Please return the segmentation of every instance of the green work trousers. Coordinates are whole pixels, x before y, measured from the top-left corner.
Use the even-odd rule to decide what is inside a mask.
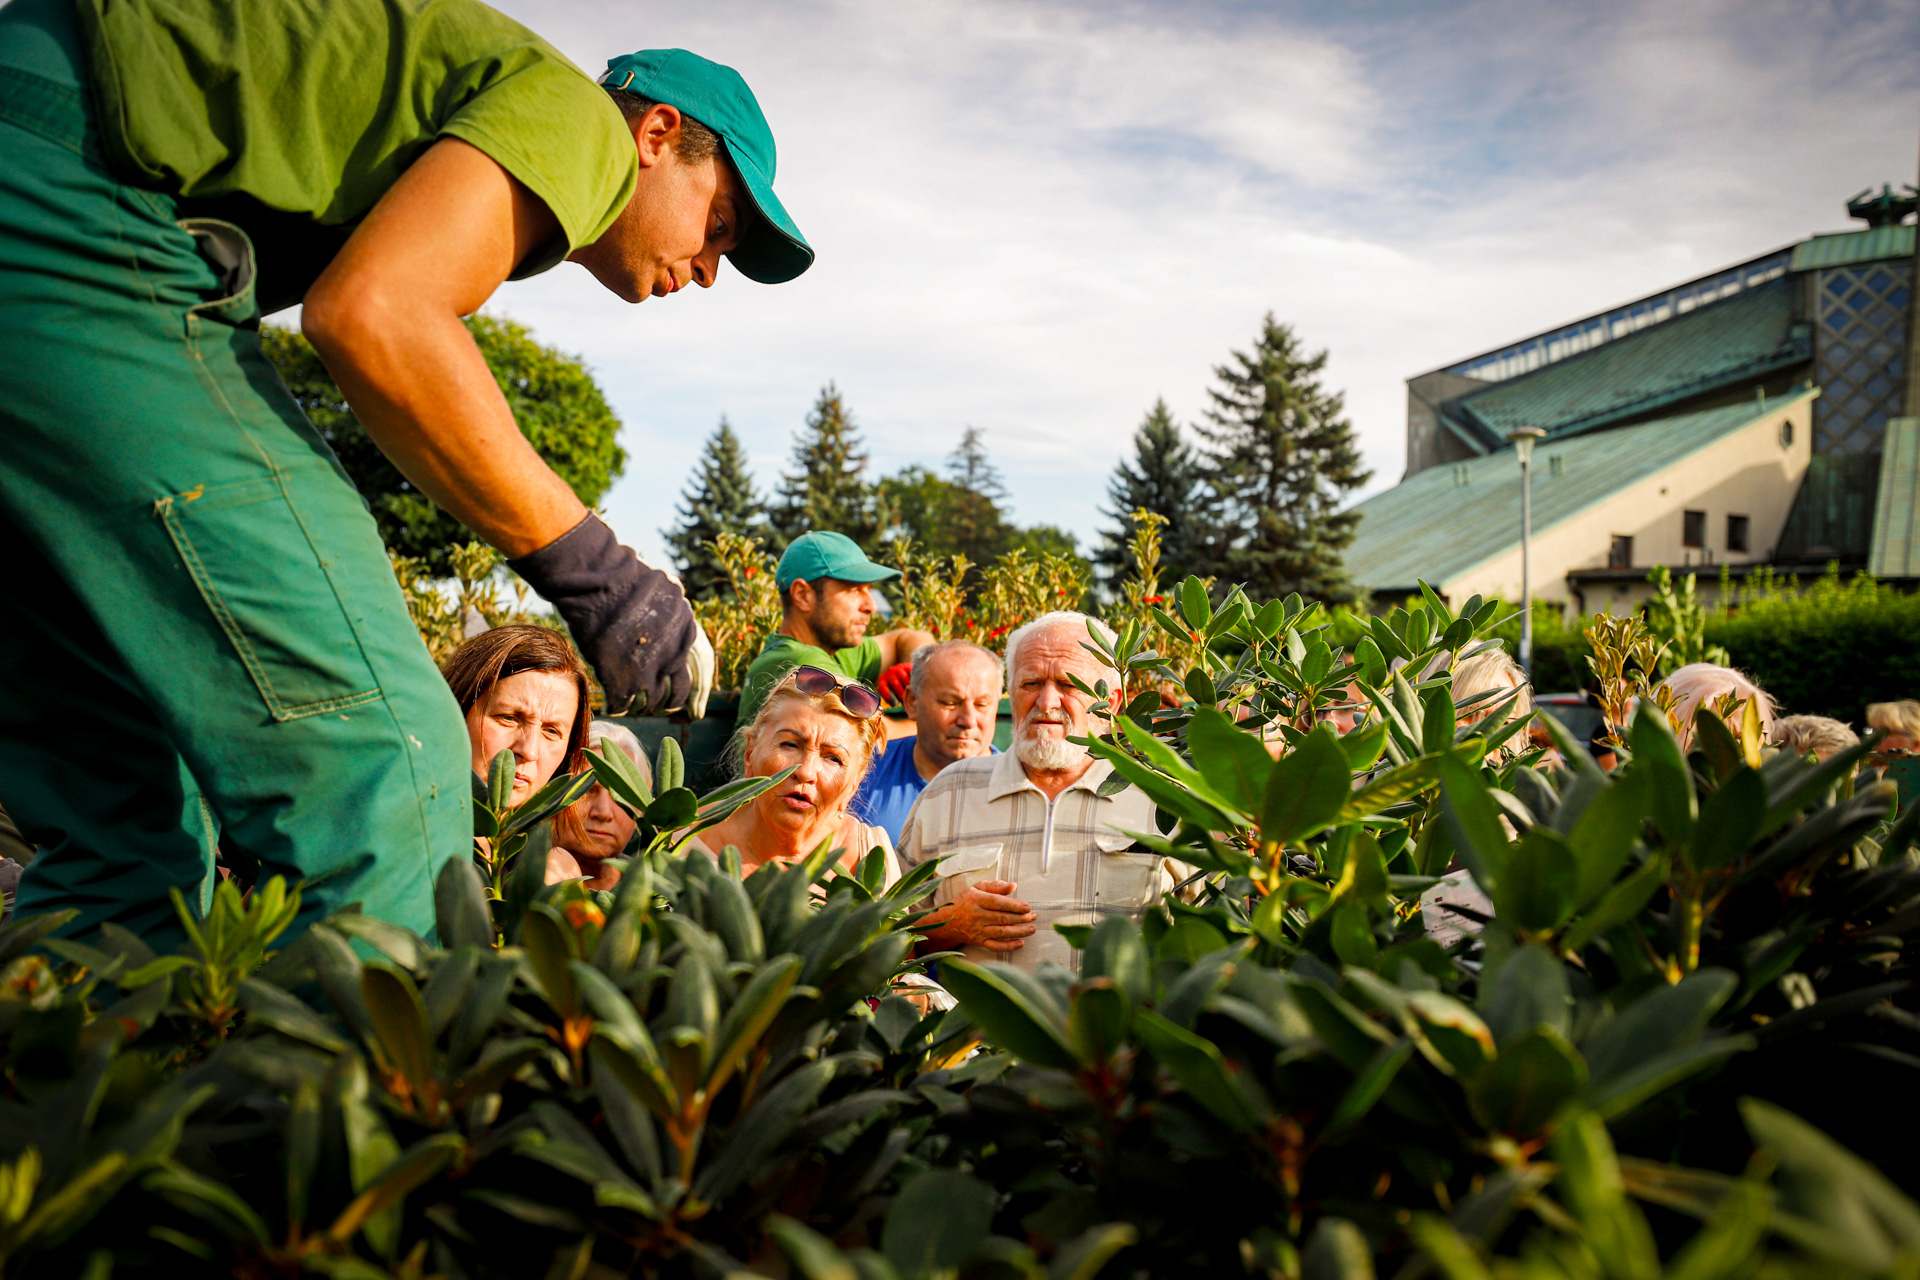
[[[300,927],[349,904],[431,936],[435,873],[471,847],[469,746],[459,710],[413,627],[366,506],[261,352],[250,245],[236,227],[182,218],[171,197],[118,183],[102,161],[69,6],[56,0],[18,0],[0,13],[0,619],[0,801],[39,852],[20,883],[21,913],[79,908],[74,934],[112,920],[164,946],[181,939],[169,890],[204,908],[211,895],[217,846],[303,885]]]

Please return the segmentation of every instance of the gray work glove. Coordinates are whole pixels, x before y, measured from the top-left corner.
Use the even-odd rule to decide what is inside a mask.
[[[549,545],[508,563],[539,595],[554,605],[604,690],[609,716],[642,711],[660,715],[686,706],[694,716],[703,714],[712,679],[713,656],[677,578],[640,560],[597,515],[591,514]],[[704,646],[704,660],[696,651]]]

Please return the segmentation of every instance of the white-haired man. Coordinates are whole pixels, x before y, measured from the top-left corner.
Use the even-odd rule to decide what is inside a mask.
[[[1110,644],[1111,632],[1079,612],[1043,614],[1009,637],[1007,656],[1014,735],[1013,750],[1005,754],[956,760],[931,779],[905,822],[898,848],[906,865],[940,861],[929,942],[939,949],[962,949],[970,960],[1010,962],[1031,969],[1048,960],[1075,969],[1080,958],[1052,924],[1093,924],[1112,913],[1139,916],[1176,882],[1182,866],[1139,847],[1124,831],[1154,831],[1152,802],[1133,787],[1105,797],[1098,794],[1112,767],[1069,739],[1105,730],[1089,721],[1109,718],[1118,700],[1119,678],[1088,649],[1089,625]],[[1074,675],[1091,688],[1104,678],[1115,692],[1100,706],[1074,685]]]

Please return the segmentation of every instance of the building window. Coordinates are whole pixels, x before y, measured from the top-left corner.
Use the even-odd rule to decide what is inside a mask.
[[[1633,536],[1613,535],[1608,556],[1608,569],[1629,569],[1633,567]]]
[[[1790,449],[1794,442],[1795,436],[1793,423],[1791,419],[1783,419],[1779,428],[1779,444],[1784,449]]]
[[[1683,547],[1694,549],[1704,548],[1706,541],[1707,515],[1704,511],[1686,510],[1683,514]]]
[[[1731,514],[1727,518],[1726,547],[1731,552],[1745,553],[1749,551],[1749,532],[1750,526],[1749,517],[1745,515]]]

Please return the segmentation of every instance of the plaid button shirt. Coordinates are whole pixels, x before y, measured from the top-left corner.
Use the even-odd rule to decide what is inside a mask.
[[[1036,933],[1011,954],[965,946],[965,957],[976,962],[1010,962],[1030,970],[1046,960],[1077,971],[1080,955],[1051,927],[1055,922],[1092,925],[1108,914],[1140,915],[1192,869],[1138,847],[1121,829],[1155,832],[1153,803],[1135,787],[1104,798],[1095,793],[1111,772],[1111,764],[1099,759],[1052,803],[1027,777],[1015,753],[964,759],[943,768],[920,795],[904,824],[898,848],[905,867],[941,858],[942,875],[932,898],[935,905],[951,904],[967,887],[986,879],[1015,882],[1014,896],[1027,902],[1036,914]]]

